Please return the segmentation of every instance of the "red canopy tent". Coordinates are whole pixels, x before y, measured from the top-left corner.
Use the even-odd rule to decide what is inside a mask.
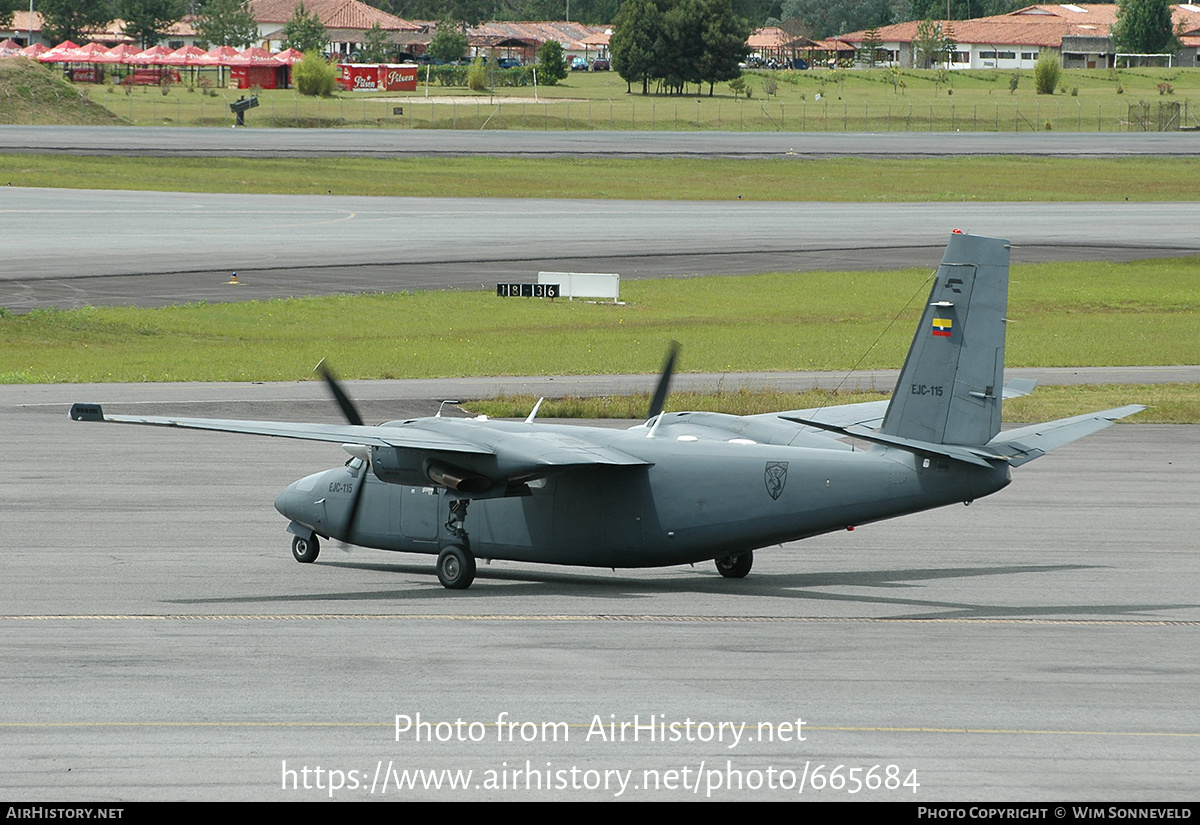
[[[253,47],[242,52],[237,57],[230,59],[229,64],[232,68],[231,75],[238,89],[243,89],[255,86],[265,89],[276,89],[287,84],[286,66],[278,60],[276,55],[261,47]]]
[[[234,48],[230,46],[218,46],[209,50],[208,54],[214,61],[219,70],[218,78],[218,85],[224,86],[224,68],[230,66],[232,60],[238,56],[238,51]]]
[[[159,45],[140,52],[128,58],[127,63],[134,66],[149,67],[137,69],[125,78],[124,83],[138,85],[157,85],[165,81],[178,83],[180,79],[178,71],[168,67],[162,61],[173,52],[168,46]]]

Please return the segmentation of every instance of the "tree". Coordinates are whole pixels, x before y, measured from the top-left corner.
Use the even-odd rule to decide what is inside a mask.
[[[627,83],[629,87],[635,82],[641,82],[643,95],[648,94],[649,79],[654,78],[657,65],[657,45],[662,33],[662,16],[657,5],[651,0],[625,0],[617,15],[610,41],[613,68]]]
[[[918,23],[913,44],[921,56],[921,63],[923,68],[928,68],[941,62],[946,51],[947,41],[943,34],[941,23],[926,19]]]
[[[949,0],[949,15],[947,19],[947,0],[911,0],[911,18],[916,20],[933,19],[939,20],[944,19],[962,20],[977,17],[982,13],[981,3],[977,0],[973,4],[968,0]]]
[[[24,7],[24,4],[18,0],[0,0],[0,28],[8,28],[12,27],[13,13],[18,7]]]
[[[812,39],[819,39],[849,32],[863,30],[873,25],[885,25],[891,23],[893,17],[890,3],[886,0],[785,0],[782,7],[783,19],[798,18],[806,23]]]
[[[709,83],[709,97],[713,96],[714,83],[732,80],[741,76],[740,64],[749,52],[747,42],[750,32],[749,21],[736,15],[731,0],[708,0],[702,35],[703,46],[699,70],[700,81]]]
[[[866,56],[869,66],[874,68],[879,58],[879,53],[882,46],[882,41],[879,28],[873,25],[865,31],[860,49]]]
[[[1174,36],[1171,18],[1171,10],[1167,0],[1119,0],[1117,12],[1117,18],[1112,33],[1117,52],[1139,54],[1157,54],[1170,49]]]
[[[388,41],[388,35],[377,22],[365,33],[361,51],[361,58],[364,63],[382,63],[387,61],[393,56],[395,49]]]
[[[554,85],[567,76],[567,67],[561,42],[552,39],[544,42],[538,49],[537,56],[540,80],[548,85]]]
[[[165,38],[166,30],[183,17],[185,10],[182,0],[117,0],[117,13],[124,22],[122,31],[125,35],[137,39],[143,48],[149,48],[156,45]]]
[[[315,13],[309,13],[302,2],[295,9],[293,15],[284,25],[284,48],[293,48],[306,53],[313,51],[323,52],[328,48],[329,40],[325,27]]]
[[[427,48],[428,55],[438,62],[446,63],[461,59],[465,55],[468,45],[466,35],[461,31],[458,22],[448,19],[438,23],[437,32]]]
[[[705,8],[701,0],[678,0],[663,16],[663,37],[659,44],[658,53],[659,61],[657,75],[664,83],[668,91],[681,95],[687,83],[701,83],[700,71],[704,48],[703,39]]]
[[[113,8],[107,0],[39,0],[37,8],[43,19],[43,34],[50,42],[55,43],[70,40],[77,42],[83,39],[83,31],[104,28],[114,19]]]
[[[208,0],[201,15],[194,23],[197,33],[212,46],[230,46],[240,48],[247,48],[258,39],[258,26],[248,8],[248,0]]]

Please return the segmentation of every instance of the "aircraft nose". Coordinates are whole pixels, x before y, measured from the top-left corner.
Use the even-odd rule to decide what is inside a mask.
[[[317,480],[321,474],[314,474],[293,483],[279,493],[275,501],[275,509],[287,519],[311,526],[315,524],[318,504],[314,500],[314,491],[316,487]]]

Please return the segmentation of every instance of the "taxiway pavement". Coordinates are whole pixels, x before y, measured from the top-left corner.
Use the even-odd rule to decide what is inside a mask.
[[[287,482],[346,458],[335,446],[226,435],[70,422],[65,401],[95,400],[93,387],[0,388],[0,449],[7,458],[0,486],[6,507],[0,774],[12,800],[256,799],[686,799],[1062,800],[1190,800],[1200,736],[1198,636],[1200,427],[1116,426],[1018,469],[1012,486],[988,499],[758,552],[750,578],[726,581],[708,566],[617,572],[499,563],[484,567],[468,592],[445,592],[433,575],[432,558],[325,546],[316,565],[296,565],[272,498]],[[314,412],[282,388],[214,384],[201,403],[272,419]],[[916,779],[920,786],[865,791],[796,789],[797,777],[820,766]],[[691,725],[692,740],[615,740],[596,725],[636,721]],[[395,730],[395,716],[419,714],[424,722],[477,723],[465,741],[429,742]],[[141,388],[137,410],[192,408],[191,385]],[[404,771],[473,771],[463,790],[424,788],[437,774]],[[382,385],[371,402],[420,412],[423,402]],[[722,722],[745,726],[740,742],[715,739]],[[804,738],[778,736],[800,719]]]

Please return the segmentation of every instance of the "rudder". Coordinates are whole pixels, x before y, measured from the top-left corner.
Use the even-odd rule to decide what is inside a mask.
[[[1000,431],[1009,258],[1009,241],[957,233],[952,235],[937,273],[930,296],[884,418],[880,433],[937,444],[985,445]]]

